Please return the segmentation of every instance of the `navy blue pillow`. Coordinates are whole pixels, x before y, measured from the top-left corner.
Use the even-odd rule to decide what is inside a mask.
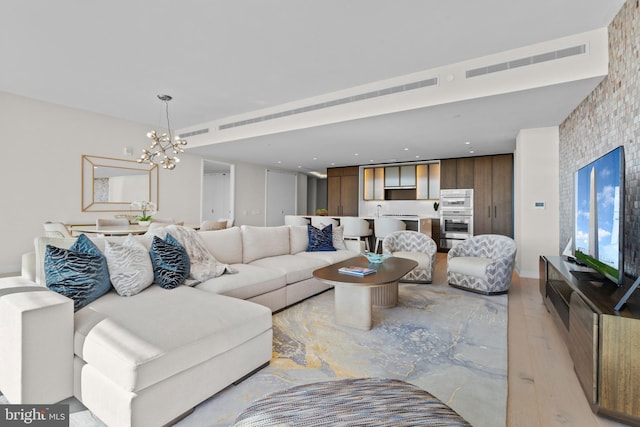
[[[106,258],[93,242],[82,233],[69,249],[63,249],[50,245],[46,245],[44,265],[46,286],[50,289],[72,299],[74,303],[74,311],[78,310],[107,293],[111,288]]]
[[[186,250],[171,234],[167,234],[165,240],[157,236],[153,236],[153,241],[150,250],[150,255],[153,267],[155,282],[164,289],[173,289],[184,283],[190,273],[190,260]]]
[[[308,225],[308,241],[309,239],[307,250],[308,252],[323,251],[337,251],[333,245],[333,241],[332,224],[328,225],[322,229],[319,229],[311,225]]]

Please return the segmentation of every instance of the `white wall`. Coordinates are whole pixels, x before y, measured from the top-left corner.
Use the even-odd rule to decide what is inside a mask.
[[[93,223],[97,217],[112,217],[116,212],[96,212],[86,213],[81,211],[81,154],[136,160],[148,143],[146,134],[151,128],[139,124],[89,112],[60,106],[0,92],[0,128],[2,132],[2,166],[0,170],[0,199],[2,203],[0,226],[2,241],[0,248],[0,273],[20,271],[21,253],[33,251],[33,238],[43,234],[43,222],[50,220],[56,221]],[[159,217],[173,217],[189,223],[199,223],[201,167],[199,158],[185,154],[174,171],[159,170]],[[128,157],[123,154],[125,147],[133,147],[133,156]]]
[[[539,274],[538,265],[540,255],[558,255],[559,223],[559,134],[558,127],[527,129],[520,130],[516,139],[516,150],[514,156],[514,211],[515,219],[514,236],[518,248],[516,268],[520,276],[537,278]],[[534,207],[535,202],[545,202],[545,209]]]

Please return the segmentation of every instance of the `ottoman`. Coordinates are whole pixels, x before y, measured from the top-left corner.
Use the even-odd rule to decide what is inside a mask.
[[[241,413],[235,421],[234,427],[299,426],[413,426],[419,425],[448,426],[472,426],[453,410],[429,393],[417,387],[402,381],[382,378],[362,378],[360,379],[346,379],[308,384],[273,393],[255,402]]]

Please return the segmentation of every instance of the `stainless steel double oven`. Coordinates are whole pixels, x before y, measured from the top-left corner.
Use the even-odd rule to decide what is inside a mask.
[[[441,191],[440,195],[441,229],[441,247],[450,249],[458,242],[473,236],[473,189],[446,189]]]

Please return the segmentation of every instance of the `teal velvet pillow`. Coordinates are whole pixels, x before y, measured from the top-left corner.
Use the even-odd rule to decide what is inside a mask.
[[[173,289],[184,283],[190,273],[190,261],[189,256],[186,250],[171,234],[167,234],[165,240],[154,235],[150,250],[150,255],[153,268],[155,282],[164,289]]]
[[[332,225],[330,224],[322,229],[319,229],[311,225],[308,225],[308,239],[309,241],[307,249],[308,252],[323,251],[337,251],[333,245],[333,238]]]
[[[82,234],[69,249],[63,249],[50,245],[46,245],[44,265],[46,286],[50,289],[72,299],[74,303],[74,310],[77,311],[106,293],[110,290],[111,286],[106,258],[91,240]]]

